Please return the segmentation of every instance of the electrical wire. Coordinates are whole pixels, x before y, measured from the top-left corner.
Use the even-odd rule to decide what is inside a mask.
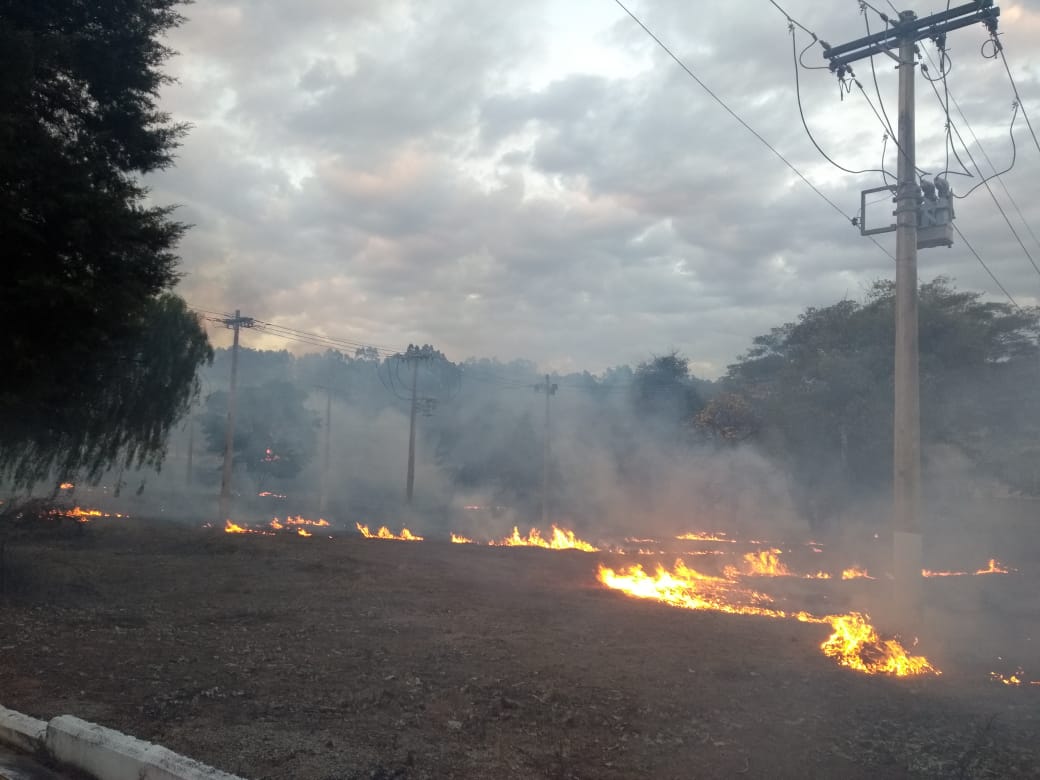
[[[1025,120],[1030,133],[1039,152],[1040,150],[1040,143],[1030,121],[1023,102],[1019,94],[1018,89],[1005,56],[1003,46],[999,41],[994,33],[993,40],[1001,59],[1010,82],[1017,102],[1021,108]]]
[[[978,149],[985,159],[991,170],[996,171],[996,167],[975,132],[963,110],[953,94],[948,90],[947,115],[949,102],[953,104]],[[997,179],[1009,201],[1014,208],[1018,216],[1035,243],[1040,247],[1040,241],[1030,225],[1017,201],[1012,194],[1002,176],[998,176]],[[973,176],[970,172],[963,175]],[[952,132],[948,124],[948,132]],[[930,62],[932,57],[928,52]]]
[[[1017,102],[1014,107],[1009,133],[1012,147],[1012,154],[1010,163],[1007,168],[1002,171],[996,171],[990,176],[984,178],[980,167],[974,159],[957,126],[951,120],[951,126],[964,149],[968,157],[979,176],[983,177],[981,181],[970,189],[963,195],[954,194],[954,198],[964,199],[981,186],[986,186],[992,195],[988,182],[993,179],[1000,177],[1013,169],[1017,156],[1017,147],[1013,135],[1015,119],[1017,118],[1019,107]]]
[[[884,124],[888,134],[894,138],[896,137],[891,121],[888,115],[880,89],[878,80],[876,67],[874,59],[874,55],[870,55],[869,60],[873,81],[880,108],[884,118]],[[861,0],[861,10],[864,20],[866,31],[869,37],[872,33],[866,11],[866,3]]]
[[[968,249],[993,280],[998,287],[1015,307],[1021,311],[1021,308],[984,261],[979,254],[968,241],[954,221],[952,224],[954,230]]]
[[[851,225],[855,226],[857,222],[833,202],[781,153],[732,109],[704,82],[655,34],[620,0],[613,1],[692,79],[733,118],[767,148],[825,202]],[[870,240],[894,262],[893,255],[871,236]]]

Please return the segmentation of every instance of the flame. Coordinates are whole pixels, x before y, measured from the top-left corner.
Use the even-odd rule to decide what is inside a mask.
[[[543,539],[539,530],[532,528],[526,537],[521,537],[517,527],[514,526],[512,535],[498,542],[489,542],[493,546],[530,546],[556,550],[573,549],[589,552],[596,552],[600,550],[587,542],[578,539],[573,531],[562,529],[553,524],[552,529],[552,539]]]
[[[64,490],[71,490],[75,488],[74,483],[68,482],[61,482],[59,488],[59,489]]]
[[[473,540],[469,538],[451,533],[451,542],[454,544],[474,544]]]
[[[121,513],[110,513],[94,508],[88,509],[76,506],[70,509],[58,509],[52,510],[49,514],[53,516],[63,516],[72,518],[81,523],[86,523],[96,518],[122,518],[127,516]]]
[[[990,672],[989,675],[992,680],[1001,682],[1003,684],[1009,686],[1018,686],[1022,684],[1022,676],[1025,674],[1021,668],[1014,673],[1008,676],[1002,674],[997,672]],[[1033,684],[1040,684],[1035,682]]]
[[[607,587],[620,590],[630,597],[657,600],[676,607],[688,609],[704,609],[732,614],[755,615],[772,618],[790,618],[809,623],[830,625],[833,633],[819,646],[822,652],[843,666],[866,673],[900,676],[942,673],[922,656],[912,656],[894,639],[882,640],[865,615],[856,612],[840,615],[816,616],[804,611],[789,613],[772,606],[772,600],[764,594],[740,587],[732,578],[706,575],[688,567],[679,559],[671,572],[659,565],[654,575],[647,574],[639,564],[619,571],[600,564],[597,579]]]
[[[674,537],[679,540],[690,541],[705,541],[731,543],[735,543],[736,540],[724,538],[726,534],[722,532],[713,533],[697,531],[692,531]]]
[[[324,519],[312,520],[304,518],[301,516],[289,516],[285,521],[287,525],[296,526],[330,527],[330,523]]]
[[[780,549],[772,548],[746,553],[743,557],[745,568],[743,573],[752,576],[792,576],[791,572],[779,559]],[[734,566],[727,566],[724,570],[725,575],[731,579],[742,573]]]
[[[297,534],[302,537],[311,537],[313,534],[305,529],[301,527],[302,528],[297,528]]]
[[[1003,566],[994,559],[990,559],[987,568],[976,570],[975,575],[994,574],[1008,574],[1011,570]]]
[[[234,523],[228,518],[225,525],[225,533],[234,534],[239,534],[250,533],[249,529]]]
[[[853,566],[842,570],[841,580],[849,580],[858,578],[875,579],[875,578],[868,574],[866,569],[857,566]]]
[[[994,559],[990,559],[986,568],[977,570],[973,572],[963,571],[934,571],[926,569],[922,569],[922,576],[927,577],[945,577],[995,574],[1008,574],[1015,570],[1005,567]]]
[[[270,521],[269,526],[274,530],[282,530],[285,526],[280,522],[278,518],[274,518]]]
[[[278,499],[284,499],[288,497],[284,494],[277,493],[270,491],[263,491],[258,493],[258,497],[268,497]]]
[[[370,530],[368,526],[356,523],[356,527],[365,539],[379,539],[409,541],[423,541],[424,537],[418,536],[410,532],[407,528],[403,528],[400,535],[395,535],[385,526],[380,527],[374,535]]]

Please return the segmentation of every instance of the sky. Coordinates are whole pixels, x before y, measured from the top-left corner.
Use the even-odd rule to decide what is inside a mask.
[[[192,127],[172,168],[147,178],[155,202],[178,205],[177,218],[194,225],[180,246],[183,296],[196,308],[242,314],[308,332],[394,349],[430,342],[456,361],[472,356],[532,360],[545,370],[597,372],[679,349],[699,377],[716,378],[760,335],[811,307],[862,296],[871,282],[894,275],[894,261],[814,192],[697,85],[613,0],[526,0],[520,4],[466,0],[195,0],[166,43],[179,53],[165,68],[177,80],[163,89],[161,107]],[[737,0],[712,4],[675,0],[633,0],[627,4],[715,93],[849,216],[859,209],[860,191],[883,184],[879,171],[854,176],[836,169],[814,148],[799,118],[791,37],[785,17],[766,0]],[[957,226],[1017,303],[1033,306],[1040,294],[1040,231],[1040,155],[1020,112],[1014,126],[1016,166],[991,187],[1026,248],[1021,247],[984,186],[957,203]],[[844,95],[828,70],[800,70],[801,102],[812,136],[833,160],[853,170],[895,168],[895,145],[884,141],[878,94],[894,122],[897,74],[892,60],[876,57],[877,91],[866,59],[854,67],[863,89]],[[969,125],[999,170],[1011,161],[1012,88],[1000,60],[981,56],[986,30],[975,25],[950,33],[948,88],[966,116],[951,115],[985,174],[992,170],[970,137]],[[1002,42],[1032,126],[1040,132],[1040,0],[1000,2]],[[865,20],[856,2],[781,1],[786,13],[833,46],[865,35]],[[942,274],[992,300],[1008,300],[961,240],[952,247],[920,252],[920,278]],[[945,117],[930,84],[917,78],[917,165],[932,173],[946,169]],[[306,351],[315,347],[247,331],[245,346]],[[822,50],[797,29],[805,65],[823,65]],[[946,7],[933,0],[903,6],[923,16]],[[980,180],[950,175],[956,192]],[[227,330],[213,327],[214,344],[227,344]],[[876,240],[894,255],[894,233]],[[883,200],[867,216],[887,219]]]

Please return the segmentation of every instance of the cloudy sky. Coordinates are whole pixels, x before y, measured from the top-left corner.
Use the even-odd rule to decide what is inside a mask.
[[[597,371],[676,348],[687,354],[697,374],[714,378],[760,334],[811,306],[859,296],[872,280],[893,275],[893,261],[835,212],[717,104],[611,0],[436,0],[196,0],[169,42],[180,53],[166,69],[179,80],[162,95],[165,109],[193,126],[174,168],[149,180],[156,201],[181,204],[180,218],[196,226],[182,244],[183,296],[198,308],[242,313],[309,332],[396,348],[430,341],[452,357],[530,358],[546,369]],[[629,6],[712,89],[849,215],[858,208],[860,190],[881,185],[880,173],[852,176],[835,169],[813,148],[799,121],[788,23],[767,0],[740,0],[711,4],[683,0],[633,0]],[[1013,92],[1000,61],[980,57],[981,26],[950,33],[950,89],[995,165],[1007,166]],[[802,70],[802,97],[808,123],[827,154],[848,168],[879,168],[884,130],[859,89],[842,98],[835,78],[825,70]],[[1040,278],[983,187],[958,205],[958,226],[1020,305],[1040,299]],[[1005,49],[1033,127],[1040,130],[1040,0],[1000,2]],[[995,180],[992,185],[1029,252],[1040,266],[1040,201],[1040,155],[1020,115],[1015,126],[1018,162],[1005,181],[1027,224]],[[790,15],[834,45],[866,34],[856,1],[781,0]],[[960,285],[1006,300],[965,245],[921,252],[921,277],[948,274]],[[918,163],[929,172],[945,168],[944,118],[928,82],[918,80]],[[896,87],[892,61],[877,58],[881,94],[894,120]],[[309,348],[251,332],[244,344],[304,350]],[[855,69],[873,103],[879,102],[865,61]],[[937,0],[907,6],[923,16],[946,6]],[[822,63],[819,47],[806,52],[806,65]],[[885,166],[895,170],[895,147],[888,143]],[[967,139],[967,125],[954,110],[953,118]],[[878,240],[894,253],[894,234]],[[950,177],[962,192],[968,179]]]

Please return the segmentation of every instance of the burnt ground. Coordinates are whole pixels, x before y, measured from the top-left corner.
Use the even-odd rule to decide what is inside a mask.
[[[0,602],[0,704],[43,718],[71,713],[164,745],[247,778],[343,779],[348,778],[765,778],[1040,777],[1040,686],[1005,687],[985,677],[1002,642],[1016,641],[1024,663],[1038,659],[1026,642],[1037,643],[1036,574],[926,582],[933,605],[921,649],[944,669],[941,678],[874,678],[840,668],[817,650],[829,629],[791,621],[684,611],[628,598],[595,583],[597,561],[624,562],[605,554],[362,540],[358,538],[240,537],[137,520],[93,523],[79,532],[56,531],[8,544],[8,593]],[[882,581],[792,583],[831,609],[886,597]]]

